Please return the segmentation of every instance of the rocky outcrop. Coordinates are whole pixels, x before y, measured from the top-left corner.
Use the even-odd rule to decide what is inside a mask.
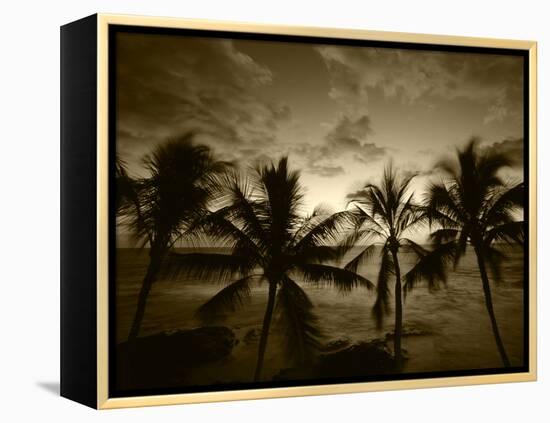
[[[404,327],[402,331],[402,337],[424,336],[432,335],[431,334],[431,332],[427,330],[421,328],[413,327]],[[385,334],[385,337],[386,341],[393,340],[394,336],[395,336],[394,332],[389,332]]]
[[[311,366],[284,369],[275,376],[274,380],[294,380],[317,379],[344,378],[381,375],[395,372],[395,363],[391,352],[386,345],[386,341],[378,340],[351,344],[348,340],[337,340],[329,343],[322,348],[322,352]]]
[[[187,376],[192,368],[224,359],[230,355],[236,343],[236,337],[232,330],[226,327],[204,327],[196,329],[157,334],[138,338],[132,342],[126,342],[118,345],[116,353],[116,368],[117,386],[121,389],[133,390],[160,387],[167,388],[184,384]]]
[[[377,341],[363,342],[354,344],[333,353],[324,354],[319,357],[319,362],[317,365],[319,377],[323,378],[367,376],[387,374],[395,371],[395,365],[392,353],[387,347],[385,341]]]
[[[258,342],[260,338],[261,334],[261,329],[259,328],[251,328],[245,335],[243,339],[244,344],[247,345],[254,344]]]

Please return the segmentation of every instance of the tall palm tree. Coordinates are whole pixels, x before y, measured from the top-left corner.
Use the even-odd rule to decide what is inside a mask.
[[[504,182],[500,173],[503,168],[511,164],[507,156],[498,152],[480,151],[477,138],[472,138],[463,149],[458,150],[454,159],[441,161],[437,167],[443,174],[442,181],[432,184],[429,188],[425,206],[425,212],[432,228],[431,239],[434,244],[434,252],[425,254],[408,275],[406,283],[410,289],[420,280],[433,278],[433,273],[427,261],[434,261],[434,256],[452,258],[456,266],[465,253],[467,245],[471,245],[475,253],[482,283],[486,307],[490,320],[496,344],[504,366],[511,366],[499,330],[495,314],[487,268],[491,271],[496,282],[501,279],[501,263],[506,257],[497,243],[516,243],[523,246],[524,223],[521,214],[524,196],[524,183],[510,185]]]
[[[416,244],[409,237],[425,220],[421,208],[412,203],[413,195],[410,191],[410,183],[415,175],[410,175],[406,177],[399,176],[390,162],[386,167],[380,184],[367,184],[351,202],[358,217],[355,238],[352,243],[368,240],[367,246],[345,266],[346,270],[356,272],[359,265],[371,259],[378,244],[382,244],[381,253],[381,260],[376,289],[377,295],[372,311],[378,327],[382,327],[384,316],[388,314],[391,308],[390,293],[390,278],[395,275],[394,290],[395,320],[394,325],[394,358],[398,369],[402,363],[402,350],[401,345],[403,318],[403,299],[401,269],[399,258],[399,252],[403,246]]]
[[[126,221],[141,246],[149,245],[149,263],[140,289],[136,311],[129,334],[129,342],[138,336],[145,311],[148,295],[159,273],[163,261],[172,246],[190,231],[195,221],[206,213],[208,205],[218,188],[219,178],[228,167],[227,163],[215,159],[207,146],[193,144],[193,134],[188,134],[156,146],[152,153],[144,157],[143,162],[150,175],[134,182],[134,207],[127,208]]]
[[[372,284],[365,278],[351,271],[339,268],[326,262],[337,259],[342,250],[337,246],[340,238],[351,225],[352,214],[345,211],[329,215],[318,209],[309,217],[303,218],[300,213],[303,195],[298,172],[289,170],[287,158],[283,158],[276,164],[259,166],[249,178],[243,178],[235,173],[227,178],[226,184],[227,190],[226,195],[220,199],[220,208],[204,218],[202,224],[207,240],[215,245],[223,245],[231,248],[230,254],[205,253],[171,254],[167,270],[173,276],[183,276],[218,281],[227,285],[197,311],[200,316],[207,318],[231,311],[245,304],[249,300],[253,281],[267,285],[267,299],[260,336],[254,377],[254,381],[261,380],[265,354],[273,316],[278,313],[280,324],[284,325],[288,351],[296,360],[303,361],[318,348],[320,334],[313,311],[313,305],[305,292],[296,281],[298,276],[304,283],[332,285],[343,291],[348,291],[357,286],[372,288]]]

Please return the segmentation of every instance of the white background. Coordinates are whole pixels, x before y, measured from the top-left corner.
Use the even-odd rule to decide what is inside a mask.
[[[2,2],[0,30],[0,102],[1,106],[0,143],[1,204],[0,211],[0,420],[6,422],[29,421],[164,421],[192,422],[263,421],[386,421],[459,422],[480,421],[513,422],[523,421],[538,422],[549,421],[550,391],[548,353],[550,311],[546,278],[549,267],[548,254],[549,225],[544,218],[549,211],[544,190],[550,171],[544,164],[550,153],[546,142],[550,126],[550,95],[545,77],[550,74],[550,14],[545,9],[545,1],[472,1],[468,0],[442,1],[355,1],[307,2],[298,0],[256,1],[225,0],[175,1],[20,1]],[[126,13],[272,23],[524,39],[539,41],[539,240],[539,382],[530,383],[389,392],[121,410],[97,412],[56,396],[59,379],[59,47],[59,25],[96,12]]]

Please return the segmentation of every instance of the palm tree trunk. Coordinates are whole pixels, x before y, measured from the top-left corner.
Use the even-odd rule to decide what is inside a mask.
[[[402,361],[402,350],[401,346],[403,313],[402,308],[402,288],[399,263],[397,253],[397,251],[392,251],[392,255],[394,264],[396,280],[395,285],[395,316],[394,339],[394,353],[395,363],[398,370],[401,369]]]
[[[268,300],[265,312],[264,317],[261,335],[259,345],[257,361],[254,378],[254,382],[260,381],[263,367],[265,353],[268,339],[269,331],[273,313],[275,302],[277,287],[276,283],[270,281],[269,286]]]
[[[150,256],[150,260],[145,277],[144,277],[141,288],[139,293],[135,316],[129,333],[128,340],[129,342],[134,340],[138,337],[145,312],[148,296],[160,268],[160,258],[156,257],[156,254],[152,253]]]
[[[510,362],[500,335],[493,306],[491,290],[484,260],[480,247],[474,247],[477,259],[484,292],[485,303],[490,319],[495,340],[503,363],[505,367],[510,367]]]

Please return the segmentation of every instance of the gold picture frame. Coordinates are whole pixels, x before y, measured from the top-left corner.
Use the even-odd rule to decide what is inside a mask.
[[[67,387],[62,395],[101,409],[255,399],[407,389],[514,382],[535,381],[537,377],[537,341],[536,320],[537,313],[536,270],[537,235],[536,231],[537,161],[536,145],[537,133],[537,42],[482,38],[344,29],[265,25],[189,19],[97,14],[95,19],[97,50],[96,89],[96,147],[95,200],[96,204],[95,221],[97,245],[95,250],[96,292],[96,307],[92,318],[96,318],[96,334],[95,373],[96,377],[95,404],[93,400],[84,401],[71,394],[71,388]],[[529,288],[528,302],[529,324],[529,367],[527,372],[418,379],[252,389],[210,392],[122,397],[109,397],[109,267],[108,263],[109,251],[109,88],[109,27],[112,25],[201,30],[353,40],[361,40],[450,46],[521,50],[528,54],[529,70],[528,93],[529,120],[523,124],[528,126],[529,170]]]

